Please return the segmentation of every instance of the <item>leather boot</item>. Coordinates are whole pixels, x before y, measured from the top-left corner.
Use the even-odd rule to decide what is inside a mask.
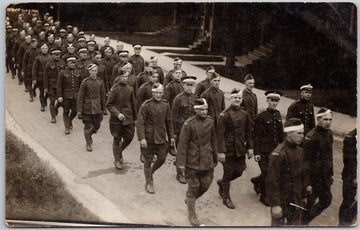
[[[222,184],[222,180],[217,180],[217,183],[219,187],[219,191],[218,189],[219,195],[221,197],[225,196],[224,195]]]
[[[148,193],[153,194],[155,193],[153,185],[152,175],[151,172],[151,168],[145,168],[144,166],[144,172],[146,181],[145,188]]]
[[[223,197],[223,201],[224,205],[230,209],[234,209],[235,207],[235,206],[232,202],[230,196],[230,182],[222,182],[222,187],[224,196]]]
[[[32,102],[33,102],[33,92],[30,86],[29,88],[28,86],[28,90],[30,97],[29,101]]]
[[[195,209],[195,198],[187,198],[186,201],[187,206],[188,210],[188,217],[189,221],[192,226],[200,226],[200,223],[197,217]]]

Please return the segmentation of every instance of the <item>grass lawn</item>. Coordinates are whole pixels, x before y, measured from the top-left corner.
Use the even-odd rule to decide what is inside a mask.
[[[14,134],[6,130],[5,153],[5,219],[30,220],[41,220],[63,222],[91,223],[101,221],[91,213],[68,192],[64,183],[54,170],[50,169],[46,163],[40,160],[30,147],[21,142]]]

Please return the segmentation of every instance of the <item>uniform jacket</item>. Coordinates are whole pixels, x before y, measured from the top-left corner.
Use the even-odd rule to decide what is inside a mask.
[[[175,70],[173,69],[169,71],[166,75],[163,83],[164,87],[173,80],[173,74]],[[182,72],[182,76],[180,77],[184,77],[188,75],[187,74],[183,69]]]
[[[36,80],[42,82],[43,82],[44,70],[46,65],[52,58],[50,54],[46,54],[40,53],[35,59],[32,69],[32,80]]]
[[[126,125],[133,124],[137,117],[136,103],[133,88],[125,84],[119,83],[115,83],[111,90],[110,90],[107,102],[107,108],[111,114],[110,120],[110,124],[117,124]],[[118,118],[119,113],[122,113],[127,118],[121,122]]]
[[[215,122],[216,125],[219,119],[219,115],[225,108],[225,103],[224,94],[221,90],[214,87],[211,87],[206,90],[200,95],[200,98],[205,98],[208,104],[208,115],[214,118]]]
[[[197,170],[206,170],[211,169],[215,167],[217,163],[217,156],[218,152],[216,134],[214,124],[214,120],[209,116],[203,118],[195,114],[194,116],[186,120],[182,128],[178,145],[178,150],[176,160],[177,166],[190,168]]]
[[[80,80],[83,80],[89,76],[88,69],[87,70],[88,65],[92,63],[93,62],[89,59],[77,59],[75,64],[77,69],[81,71],[81,75],[82,79]]]
[[[306,135],[303,146],[304,150],[304,158],[308,166],[311,178],[315,178],[318,176],[322,176],[326,179],[330,178],[333,174],[333,135],[331,130],[323,128],[319,126],[316,126]]]
[[[137,77],[135,86],[137,90],[139,88],[140,88],[143,84],[149,81],[149,76],[153,75],[151,74],[153,73],[149,72],[143,71],[145,72],[141,72]]]
[[[109,46],[112,51],[113,54],[114,52],[114,48],[110,46],[106,45],[105,45],[101,47],[99,51],[101,52],[102,56],[102,58],[105,57],[105,48],[106,50]]]
[[[113,69],[116,63],[116,59],[115,61],[114,59],[110,57],[106,57],[104,58],[99,62],[105,66],[107,76],[112,76]],[[111,84],[112,84],[114,79],[111,79]]]
[[[172,108],[172,104],[174,99],[177,95],[183,91],[183,89],[182,82],[179,80],[175,80],[174,78],[174,80],[170,82],[170,83],[166,85],[164,92],[164,94],[163,98],[169,102],[170,108]]]
[[[140,73],[144,71],[145,62],[143,57],[140,55],[133,55],[129,58],[129,62],[133,65],[132,74],[136,76]]]
[[[119,68],[121,68],[122,67],[124,63],[120,61],[118,62],[113,66],[112,73],[110,78],[110,82],[111,86],[114,84],[114,81],[118,75]]]
[[[143,102],[151,98],[152,96],[152,89],[153,83],[149,81],[141,86],[137,91],[136,100],[137,107],[137,111],[139,111],[140,107],[141,106]]]
[[[138,113],[137,119],[137,130],[138,140],[146,139],[147,143],[158,144],[164,144],[167,142],[167,138],[173,138],[173,129],[171,119],[171,113],[169,105],[167,101],[163,100],[157,101],[153,98],[147,100],[142,104]]]
[[[22,69],[23,63],[23,58],[25,54],[26,51],[30,48],[31,48],[31,44],[29,43],[24,42],[19,49],[16,55],[16,58],[17,62],[20,66]]]
[[[12,53],[12,57],[15,58],[15,62],[16,64],[20,64],[21,60],[18,59],[17,54],[17,53],[22,45],[25,44],[25,39],[19,38],[17,39],[16,39],[14,44],[13,47]]]
[[[77,99],[77,110],[79,113],[86,114],[102,114],[106,109],[105,91],[105,87],[103,81],[99,78],[93,79],[89,77],[85,79],[81,83]]]
[[[181,92],[183,93],[178,94],[173,101],[172,106],[172,118],[174,130],[175,135],[179,136],[180,134],[181,128],[184,123],[188,118],[192,117],[195,113],[193,106],[194,104],[194,100],[198,97],[194,94],[192,93],[190,94],[185,92]]]
[[[46,65],[44,69],[44,80],[43,85],[44,83],[44,89],[56,88],[57,86],[57,82],[59,74],[60,71],[66,68],[66,63],[61,59],[60,59],[57,61],[53,59],[51,59]]]
[[[244,91],[243,89],[243,101],[241,105],[246,108],[249,113],[251,119],[254,123],[256,117],[258,113],[258,105],[257,98],[256,94],[245,89]]]
[[[356,137],[357,133],[357,129],[353,129],[344,139],[343,150],[343,157],[344,167],[342,173],[342,180],[355,180],[357,177],[357,141]]]
[[[274,150],[276,146],[284,140],[284,136],[283,127],[281,116],[279,110],[272,110],[268,108],[266,110],[258,114],[255,120],[254,134],[255,138],[254,143],[254,154],[257,155],[264,154],[268,155]]]
[[[22,71],[26,73],[27,74],[32,74],[32,70],[33,64],[35,60],[35,59],[41,52],[39,48],[32,48],[32,47],[27,50],[26,51],[23,57],[22,64]]]
[[[211,87],[211,83],[209,79],[207,77],[206,79],[197,84],[195,91],[195,93],[198,97],[207,89]]]
[[[78,93],[80,86],[82,77],[81,73],[82,74],[80,70],[75,68],[76,69],[65,68],[65,69],[60,71],[58,78],[57,85],[57,97],[61,97],[69,99],[77,98]]]
[[[294,203],[302,207],[305,207],[301,200],[306,197],[305,190],[308,179],[303,158],[303,149],[299,146],[291,143],[285,140],[275,148],[269,157],[269,162],[268,169],[265,181],[266,187],[267,200],[271,207],[277,206],[281,206],[283,209],[288,206],[290,202]]]
[[[218,138],[219,152],[228,155],[244,156],[247,152],[248,149],[253,149],[254,147],[252,136],[252,123],[249,114],[245,108],[241,107],[230,106],[220,114],[220,118],[217,126]]]
[[[310,102],[303,99],[299,99],[290,105],[288,109],[286,119],[293,118],[297,118],[301,120],[304,126],[304,134],[306,135],[309,131],[315,127],[314,108],[313,104]]]

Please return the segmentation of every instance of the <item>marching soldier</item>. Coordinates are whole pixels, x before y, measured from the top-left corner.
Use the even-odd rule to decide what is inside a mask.
[[[224,205],[231,209],[235,208],[230,196],[230,182],[241,176],[246,167],[246,154],[250,159],[254,153],[254,146],[252,136],[252,123],[248,112],[245,108],[241,107],[242,99],[242,92],[236,88],[231,91],[230,100],[231,105],[221,113],[218,125],[218,139],[219,153],[225,155],[225,161],[223,164],[223,175],[222,179],[217,181],[220,196],[222,196]]]
[[[259,165],[261,172],[260,176],[255,177],[250,180],[254,185],[255,190],[256,192],[260,191],[261,195],[260,200],[263,204],[268,205],[265,198],[266,198],[265,180],[267,172],[270,153],[284,140],[284,136],[282,120],[280,112],[276,108],[280,100],[282,93],[278,91],[266,91],[265,94],[267,98],[268,108],[262,112],[258,114],[255,120],[254,135],[255,136],[254,143],[254,147],[255,161],[257,161]]]
[[[57,92],[58,102],[63,104],[63,119],[65,127],[65,135],[69,135],[72,128],[73,128],[72,121],[77,115],[77,107],[76,105],[78,93],[80,86],[82,78],[82,71],[76,68],[76,57],[68,57],[66,61],[67,61],[67,68],[61,70],[58,77],[57,86]]]
[[[132,74],[131,73],[132,69],[132,65],[128,62],[123,64],[125,65],[124,66],[120,68],[119,72],[119,76],[125,74],[123,75],[127,75],[128,79],[126,84],[134,89],[134,94],[135,96],[137,92],[136,89],[136,81],[137,77]],[[118,80],[118,77],[116,77],[114,81],[114,84],[116,84]]]
[[[216,134],[214,125],[214,121],[211,117],[207,115],[207,109],[208,107],[205,99],[202,98],[194,100],[194,108],[196,115],[186,120],[181,130],[176,161],[178,166],[185,174],[188,186],[185,203],[187,204],[189,223],[194,226],[200,226],[201,224],[197,217],[195,207],[196,200],[200,197],[207,191],[211,184],[213,179],[214,169],[217,164],[218,158],[220,162],[226,160],[220,155],[218,156],[218,152]]]
[[[170,106],[170,108],[172,108],[172,104],[174,99],[177,95],[183,91],[183,85],[181,81],[182,75],[182,74],[181,70],[177,70],[173,72],[173,80],[168,84],[167,84],[165,88],[164,99],[168,101]]]
[[[177,145],[180,137],[180,132],[183,125],[186,120],[195,114],[194,107],[194,101],[197,97],[192,91],[194,87],[197,78],[193,76],[187,76],[181,78],[183,86],[183,91],[174,98],[172,105],[172,119],[174,131],[174,138]],[[177,167],[177,174],[176,178],[180,183],[185,184],[186,180],[182,170]]]
[[[300,87],[300,99],[291,104],[288,109],[286,119],[293,117],[301,119],[301,120],[304,125],[304,134],[306,135],[309,131],[315,127],[314,108],[313,104],[310,101],[312,94],[313,88],[309,83],[308,85],[304,85]]]
[[[136,89],[140,88],[143,84],[149,81],[149,76],[153,74],[153,70],[152,63],[146,62],[145,63],[145,68],[144,72],[142,72],[137,75],[136,84]]]
[[[48,46],[45,42],[40,48],[41,50],[41,54],[40,54],[36,57],[34,62],[33,64],[32,71],[33,91],[35,91],[37,87],[38,88],[39,88],[40,92],[39,94],[41,109],[42,112],[44,112],[47,105],[47,95],[44,94],[44,80],[43,82],[45,66],[51,59],[51,55],[48,52]]]
[[[96,54],[92,62],[98,66],[98,70],[97,77],[103,80],[105,86],[106,94],[110,91],[111,87],[108,76],[107,74],[105,65],[102,64],[102,60],[101,56],[102,56],[100,51],[96,51]]]
[[[140,73],[144,71],[144,66],[145,62],[143,57],[140,55],[141,51],[142,44],[133,44],[134,51],[134,55],[131,56],[129,60],[133,67],[132,73],[136,76]]]
[[[135,122],[137,119],[136,105],[134,93],[134,89],[127,84],[129,74],[123,74],[118,77],[117,81],[111,89],[109,93],[107,104],[107,108],[111,114],[109,122],[110,131],[113,138],[113,153],[115,161],[115,167],[118,169],[122,169],[123,161],[123,155],[122,153],[126,147],[130,144],[134,136],[135,128]]]
[[[210,77],[211,87],[206,90],[202,93],[200,97],[206,99],[208,106],[208,115],[212,117],[214,117],[213,118],[215,122],[215,129],[219,119],[219,115],[225,108],[225,102],[224,93],[219,89],[220,81],[220,75],[216,74],[217,73],[212,73]]]
[[[19,79],[19,83],[20,85],[23,81],[24,82],[25,90],[25,92],[28,92],[28,85],[25,84],[24,79],[25,81],[24,76],[22,71],[23,67],[23,58],[25,54],[25,53],[31,46],[31,35],[26,35],[25,38],[25,42],[21,45],[16,54],[16,58],[18,70]]]
[[[143,153],[145,159],[144,166],[144,172],[146,181],[145,188],[148,193],[153,194],[155,193],[153,185],[153,175],[157,169],[159,169],[166,160],[167,150],[167,138],[170,139],[171,146],[176,145],[173,136],[173,129],[171,119],[171,113],[169,105],[166,101],[162,99],[163,93],[163,86],[160,84],[155,84],[152,89],[153,97],[142,104],[138,113],[137,128],[137,135],[142,149],[147,149]],[[158,155],[156,160],[152,165],[152,160],[154,159],[154,155]]]
[[[113,54],[113,50],[109,47],[106,47],[104,50],[104,57],[101,61],[101,62],[106,68],[106,72],[107,76],[112,76],[112,72],[114,67],[116,63],[116,60],[112,58]],[[113,80],[115,79],[110,79],[110,83],[109,81],[110,87],[113,85]]]
[[[112,85],[115,79],[118,75],[118,73],[119,69],[123,67],[126,62],[127,64],[128,60],[128,54],[129,52],[125,50],[122,50],[119,54],[119,60],[113,67],[111,76],[110,81],[111,79],[111,85]]]
[[[158,66],[158,58],[155,56],[151,56],[150,59],[150,63],[152,63],[152,65],[153,69],[157,69],[157,71],[159,75],[159,81],[162,85],[163,84],[164,78],[164,74],[162,68]]]
[[[320,108],[316,116],[319,124],[307,134],[303,145],[304,153],[304,157],[308,170],[310,180],[310,184],[307,186],[307,190],[310,194],[308,198],[306,207],[308,211],[304,214],[304,224],[307,225],[311,221],[330,205],[332,200],[331,187],[333,180],[333,135],[330,129],[332,121],[332,114],[331,110],[324,108]],[[315,202],[318,198],[319,200],[315,205]]]
[[[79,58],[77,59],[75,65],[76,63],[76,68],[78,69],[82,72],[81,74],[82,78],[81,80],[85,79],[85,77],[87,77],[89,73],[88,69],[87,68],[92,62],[90,58],[88,58],[87,53],[87,48],[82,48],[78,50],[78,54]]]
[[[211,65],[207,67],[206,72],[206,76],[208,76],[204,80],[197,84],[195,91],[195,94],[199,97],[204,91],[210,87],[211,87],[211,82],[210,78],[213,72],[214,74],[215,72],[215,67]]]
[[[306,195],[305,190],[307,178],[304,166],[303,150],[300,146],[304,136],[304,126],[298,118],[290,118],[285,122],[284,129],[286,136],[285,140],[273,150],[269,157],[269,164],[266,179],[267,200],[271,208],[271,226],[295,225],[301,225],[302,215],[304,207]]]
[[[48,96],[50,100],[49,107],[50,112],[51,116],[51,123],[56,123],[55,102],[57,98],[57,81],[59,74],[59,72],[65,68],[66,64],[60,57],[61,51],[61,50],[56,48],[51,51],[52,56],[52,60],[49,61],[46,65],[44,69],[44,94]]]
[[[15,68],[14,72],[16,75],[16,71],[17,69],[18,80],[18,84],[21,85],[23,81],[21,77],[21,69],[20,64],[22,60],[19,60],[17,56],[17,53],[22,45],[25,44],[25,35],[26,35],[24,30],[21,30],[19,34],[18,40],[17,38],[15,41],[15,42],[13,46],[12,55],[12,61],[14,64]]]
[[[156,71],[154,71],[152,75],[149,76],[149,81],[144,84],[137,90],[136,101],[137,106],[137,110],[139,110],[143,102],[149,99],[153,96],[152,89],[154,84],[157,83],[158,83],[158,75]]]
[[[174,57],[173,64],[174,68],[168,72],[166,76],[165,75],[164,83],[164,87],[170,82],[173,80],[173,72],[177,70],[180,70],[182,71],[182,77],[187,76],[187,73],[185,71],[181,70],[181,69],[182,65],[182,60],[180,58],[176,57],[175,59]]]
[[[106,109],[105,91],[105,87],[103,81],[97,77],[98,70],[98,66],[95,64],[90,64],[87,68],[89,72],[89,77],[84,79],[81,83],[77,99],[77,110],[84,124],[84,134],[86,142],[86,151],[92,151],[92,142],[93,144],[92,136],[100,127],[101,123],[103,119],[103,114]]]
[[[252,122],[254,122],[258,112],[258,106],[257,97],[255,93],[253,93],[253,89],[255,85],[255,81],[253,76],[251,74],[247,74],[244,78],[245,89],[243,91],[243,99],[242,106],[246,108],[249,113]]]

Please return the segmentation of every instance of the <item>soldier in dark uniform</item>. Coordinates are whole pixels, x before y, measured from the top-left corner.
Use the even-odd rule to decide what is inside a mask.
[[[207,115],[207,109],[208,107],[205,99],[202,98],[194,100],[194,109],[197,114],[186,120],[181,130],[176,161],[179,168],[184,171],[188,186],[185,203],[187,204],[189,223],[194,226],[200,226],[201,224],[197,217],[195,207],[196,200],[206,192],[210,186],[213,180],[214,169],[217,164],[217,160],[222,161],[226,159],[218,155],[218,150],[216,134],[214,125],[214,121],[211,117]]]
[[[303,145],[304,153],[304,157],[308,170],[310,180],[306,190],[311,193],[308,198],[306,207],[307,211],[304,216],[304,224],[307,225],[311,221],[330,205],[332,200],[331,187],[333,180],[333,135],[330,129],[332,121],[332,114],[331,110],[324,108],[320,108],[316,116],[319,124],[307,134]],[[316,199],[320,200],[315,204]]]
[[[55,38],[54,34],[49,34],[48,38],[47,36],[47,40],[46,44],[48,45],[50,51],[56,47],[57,45],[55,43]]]
[[[77,99],[77,111],[81,117],[84,124],[84,134],[86,142],[86,151],[92,151],[92,142],[93,144],[92,135],[100,128],[101,122],[103,119],[103,114],[106,109],[105,91],[105,87],[103,81],[97,77],[98,70],[98,66],[95,64],[90,64],[87,68],[89,72],[89,77],[84,79],[81,83]]]
[[[79,49],[86,48],[86,39],[83,37],[79,37],[77,40],[77,48],[76,46],[77,52]]]
[[[110,46],[110,39],[109,37],[105,37],[104,40],[104,47],[103,45],[100,49],[100,51],[102,54],[103,59],[105,56],[105,51],[107,48],[111,49],[112,53],[112,55],[113,55],[115,51],[113,47]]]
[[[252,91],[255,85],[255,81],[253,76],[251,74],[247,74],[244,78],[245,89],[243,91],[243,99],[242,106],[246,108],[249,114],[252,121],[253,122],[254,122],[258,112],[258,105],[257,98],[256,94]]]
[[[44,94],[44,81],[43,83],[45,65],[51,60],[51,56],[48,52],[48,47],[46,43],[45,43],[39,48],[41,49],[41,53],[35,58],[34,63],[32,69],[32,74],[33,88],[34,92],[38,87],[40,91],[39,95],[41,108],[42,113],[43,112],[44,112],[47,105],[47,95]]]
[[[182,60],[180,58],[176,57],[177,58],[174,58],[173,62],[174,68],[168,72],[166,76],[165,75],[164,83],[164,87],[173,80],[173,72],[176,70],[181,70],[182,64]],[[187,73],[186,72],[182,70],[182,77],[187,76]]]
[[[111,84],[112,85],[115,79],[118,75],[118,73],[119,69],[123,67],[126,62],[127,64],[128,58],[128,54],[129,52],[125,50],[122,50],[119,54],[119,60],[113,67],[111,76],[110,80]]]
[[[342,173],[343,187],[343,200],[339,210],[339,226],[353,226],[356,224],[357,216],[357,202],[356,198],[357,188],[357,129],[353,129],[349,134],[345,136],[343,143],[343,159],[344,165]]]
[[[106,72],[107,76],[112,76],[112,72],[114,67],[116,63],[116,60],[112,58],[113,54],[113,50],[109,47],[107,47],[104,51],[105,55],[101,62],[106,68]],[[110,88],[113,84],[113,80],[115,79],[109,79],[109,82]]]
[[[73,45],[75,44],[70,43],[66,45],[66,52],[62,57],[62,58],[65,62],[69,56],[70,57],[74,56],[78,59],[79,57],[77,53],[75,52],[76,50],[75,46]]]
[[[163,86],[160,84],[155,84],[152,89],[153,97],[142,104],[138,113],[137,128],[137,135],[141,148],[146,149],[143,153],[145,158],[144,167],[144,171],[146,182],[145,188],[148,193],[153,194],[155,193],[153,185],[153,173],[162,166],[166,159],[167,151],[167,138],[170,139],[171,146],[176,145],[173,136],[173,129],[171,119],[171,113],[169,105],[166,101],[162,99],[163,93]],[[155,155],[158,155],[156,160],[152,165],[152,161]]]
[[[197,84],[195,91],[195,94],[199,97],[204,91],[210,87],[211,87],[211,82],[210,78],[213,72],[214,74],[215,72],[215,67],[211,65],[207,67],[206,72],[206,76],[208,76],[204,80]]]
[[[82,72],[81,74],[82,78],[81,81],[85,79],[88,75],[89,77],[89,72],[87,68],[92,62],[92,58],[88,58],[87,53],[88,52],[87,48],[82,48],[78,50],[78,54],[79,58],[77,59],[75,64],[77,69],[78,69]]]
[[[46,35],[45,31],[42,30],[39,34],[38,37],[39,38],[38,41],[38,48],[40,48],[43,44],[47,43],[46,39]]]
[[[231,209],[235,208],[230,196],[230,182],[241,176],[246,167],[246,154],[250,160],[254,153],[254,148],[252,130],[253,129],[251,119],[246,109],[240,106],[242,102],[242,92],[236,88],[231,91],[230,100],[231,105],[221,113],[218,125],[218,138],[219,154],[225,154],[225,161],[223,165],[223,175],[222,179],[217,181],[220,196],[222,196],[224,205]]]
[[[128,62],[123,64],[125,65],[124,66],[120,68],[118,76],[119,75],[127,75],[128,79],[127,81],[127,85],[133,88],[134,92],[134,94],[135,96],[137,92],[136,89],[136,81],[137,77],[132,74],[131,73],[132,69],[132,65]],[[116,84],[118,80],[118,77],[116,77],[114,81],[114,84]]]
[[[144,84],[137,90],[136,101],[137,106],[137,110],[139,110],[143,102],[151,98],[153,94],[152,93],[153,84],[158,83],[158,74],[156,73],[153,74],[149,76],[149,81]]]
[[[51,123],[56,123],[55,102],[57,98],[57,81],[59,74],[59,72],[65,68],[66,64],[60,57],[61,50],[56,48],[51,51],[51,52],[53,59],[49,61],[46,65],[44,69],[44,94],[48,96],[50,100],[49,107],[50,112],[51,116]]]
[[[173,79],[170,83],[166,85],[164,93],[164,99],[168,101],[170,106],[170,108],[172,108],[172,104],[174,99],[177,95],[183,91],[183,85],[181,80],[182,76],[182,74],[181,70],[177,70],[173,72]]]
[[[304,209],[306,195],[305,190],[307,178],[304,166],[303,154],[303,150],[300,146],[304,136],[304,127],[300,119],[294,118],[290,118],[285,122],[284,129],[286,136],[285,140],[273,150],[269,157],[269,163],[266,178],[267,201],[271,207],[271,226],[295,225],[301,225],[303,209]]]
[[[107,74],[106,68],[105,65],[102,64],[102,56],[100,51],[96,51],[96,54],[92,61],[92,62],[98,66],[98,70],[97,77],[103,80],[105,86],[106,94],[110,91],[111,87],[108,75]]]
[[[282,120],[280,112],[276,108],[280,100],[282,93],[278,91],[268,91],[264,93],[267,97],[268,108],[262,112],[258,114],[255,120],[254,135],[254,149],[255,159],[259,164],[261,172],[260,176],[255,177],[250,180],[254,185],[255,188],[259,188],[261,195],[260,200],[263,204],[268,205],[266,201],[266,197],[265,180],[268,167],[269,157],[270,153],[284,140],[284,136]]]
[[[25,85],[24,79],[24,75],[22,71],[23,67],[23,58],[25,54],[25,53],[31,46],[31,35],[26,35],[25,38],[25,42],[21,45],[16,54],[16,59],[18,70],[19,83],[20,85],[23,81],[24,83],[25,89],[25,93],[29,91],[28,85]]]
[[[81,70],[77,69],[75,64],[76,60],[76,57],[68,57],[66,61],[67,61],[67,68],[61,70],[58,77],[57,86],[57,92],[58,102],[63,103],[63,117],[65,128],[65,134],[68,135],[70,134],[70,130],[73,128],[72,121],[76,116],[77,114],[76,106],[77,98],[78,93],[82,79],[82,74]]]
[[[6,28],[6,36],[5,34],[6,42],[6,53],[5,51],[6,57],[6,73],[9,73],[11,69],[11,54],[12,48],[11,50],[12,45],[14,42],[14,33],[12,33],[12,27],[11,25],[7,25]]]
[[[22,60],[22,74],[24,78],[25,85],[28,91],[30,96],[30,100],[28,101],[32,102],[33,100],[33,96],[34,96],[32,88],[32,69],[35,59],[41,52],[39,48],[37,46],[37,40],[33,38],[31,41],[31,46],[25,53]]]
[[[136,76],[140,73],[144,71],[144,66],[145,62],[143,57],[140,55],[141,51],[142,44],[133,44],[134,51],[134,55],[131,56],[129,60],[133,67],[132,73]]]
[[[13,51],[15,43],[15,42],[18,38],[18,30],[17,28],[13,28],[12,31],[12,35],[10,39],[10,43],[8,45],[7,50],[9,57],[10,66],[10,70],[12,75],[12,79],[15,79],[16,73],[16,67],[15,60],[13,55]]]
[[[194,100],[198,97],[192,92],[195,85],[196,77],[194,76],[187,76],[181,78],[183,86],[183,91],[174,98],[172,105],[172,119],[174,130],[174,138],[177,145],[180,137],[180,132],[183,125],[186,120],[194,115],[195,113],[193,106],[194,104]],[[180,183],[185,184],[186,180],[182,170],[177,167],[177,174],[176,178]]]
[[[219,89],[220,81],[220,76],[215,73],[212,73],[210,77],[211,87],[206,90],[202,93],[200,97],[206,99],[208,106],[208,115],[210,116],[214,119],[215,123],[215,128],[216,128],[220,113],[225,109],[225,102],[224,93]]]
[[[115,46],[115,51],[113,57],[117,62],[117,63],[120,62],[120,56],[119,56],[121,52],[123,49],[123,43],[121,41],[117,41],[116,48]]]
[[[286,119],[293,117],[301,119],[301,120],[304,125],[304,134],[306,135],[309,131],[315,127],[314,108],[313,104],[310,101],[312,94],[313,88],[309,83],[308,85],[304,85],[300,87],[301,94],[300,95],[300,99],[291,104],[288,109]]]
[[[155,56],[151,56],[150,59],[150,63],[152,63],[152,65],[153,69],[157,69],[157,71],[159,75],[159,81],[162,85],[163,84],[164,78],[164,73],[161,67],[158,66],[158,58]]]
[[[88,54],[87,52],[87,57],[92,59],[96,54],[97,48],[96,50],[96,45],[98,45],[94,42],[96,41],[90,41],[92,40],[88,41],[87,40],[86,46],[87,44]]]
[[[130,144],[134,136],[135,128],[134,124],[137,119],[136,105],[134,93],[134,89],[127,84],[128,78],[129,75],[123,74],[118,77],[116,82],[109,92],[109,96],[107,102],[107,108],[111,114],[109,122],[110,131],[113,137],[113,153],[115,161],[115,167],[118,169],[122,169],[123,161],[123,157],[122,153],[126,147]]]
[[[25,44],[25,35],[26,35],[24,30],[21,30],[19,34],[19,36],[15,41],[15,42],[13,46],[12,55],[12,61],[14,64],[14,72],[16,75],[16,71],[17,69],[18,80],[18,84],[21,85],[23,81],[21,77],[21,70],[20,66],[21,60],[20,61],[17,57],[17,53],[22,45]]]
[[[153,74],[153,69],[152,65],[154,64],[147,62],[145,62],[145,67],[144,72],[139,73],[137,76],[136,83],[135,85],[136,89],[140,88],[143,84],[149,81],[149,76]]]

